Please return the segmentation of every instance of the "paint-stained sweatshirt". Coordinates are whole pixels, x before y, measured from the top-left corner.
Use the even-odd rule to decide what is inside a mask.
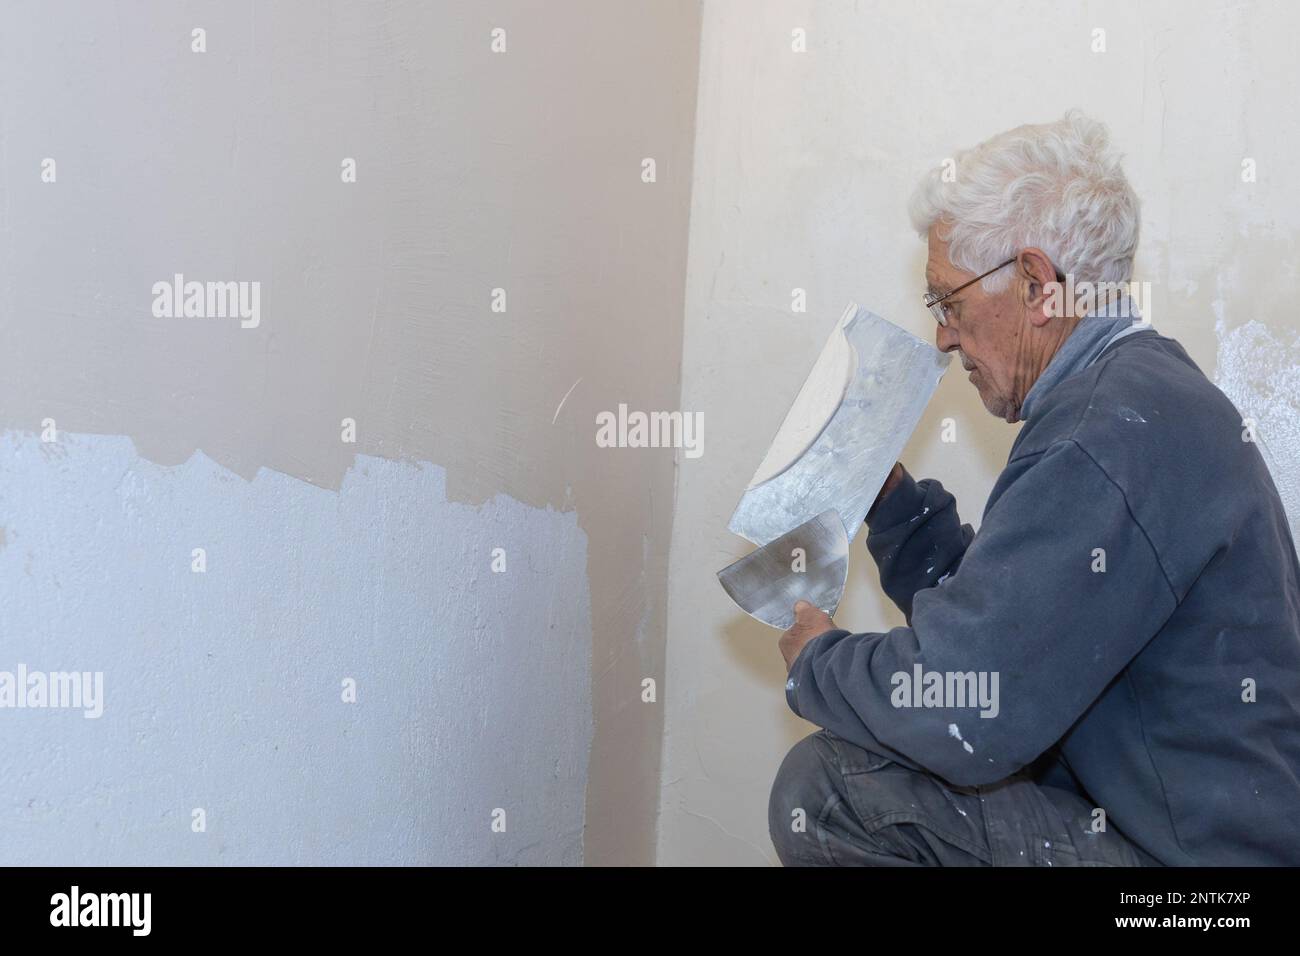
[[[1090,802],[1153,863],[1172,865],[1300,864],[1300,567],[1282,503],[1244,418],[1174,341],[1148,329],[1116,338],[1098,323],[1083,320],[1026,397],[1021,431],[989,498],[978,534],[959,521],[954,499],[938,482],[905,476],[870,517],[867,544],[879,567],[883,588],[909,622],[884,633],[825,632],[805,646],[792,668],[785,695],[794,712],[846,739],[958,785],[990,784],[1025,768],[1041,783],[1070,787]]]

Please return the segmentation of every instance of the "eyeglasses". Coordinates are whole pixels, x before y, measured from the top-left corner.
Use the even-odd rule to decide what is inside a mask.
[[[927,292],[923,297],[924,303],[941,327],[947,327],[948,319],[945,313],[945,307],[941,304],[948,298],[1006,266],[1016,262],[1019,257],[1018,255],[1011,258],[963,284],[941,295]],[[1056,277],[1058,282],[1065,282],[1065,277],[1057,268]]]
[[[928,292],[924,294],[923,301],[941,327],[947,327],[948,321],[943,303],[948,298],[1006,266],[1016,261],[1019,256],[1015,256],[961,285],[941,295]]]

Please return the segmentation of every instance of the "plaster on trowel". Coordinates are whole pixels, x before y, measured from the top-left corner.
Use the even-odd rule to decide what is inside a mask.
[[[920,418],[951,357],[877,315],[851,302],[838,322],[729,522],[729,529],[762,547],[719,572],[720,582],[740,608],[763,622],[784,630],[793,622],[792,603],[802,597],[832,614],[839,604],[846,580],[848,546]]]

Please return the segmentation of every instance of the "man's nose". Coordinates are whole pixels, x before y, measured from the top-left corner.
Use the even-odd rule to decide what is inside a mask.
[[[936,326],[936,345],[939,350],[943,352],[950,352],[958,348],[959,344],[959,336],[952,326]]]

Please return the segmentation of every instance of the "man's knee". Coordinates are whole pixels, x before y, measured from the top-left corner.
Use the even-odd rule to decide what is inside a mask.
[[[891,865],[895,858],[909,859],[915,855],[908,846],[893,846],[889,840],[878,841],[862,822],[904,811],[918,816],[923,805],[937,803],[944,813],[952,813],[952,801],[934,799],[935,781],[923,773],[902,768],[888,758],[854,745],[823,730],[799,741],[787,754],[774,780],[769,801],[769,834],[783,865]]]
[[[822,808],[833,791],[833,782],[825,757],[825,744],[820,733],[814,733],[797,742],[786,755],[775,777],[769,799],[769,833],[778,856],[784,865],[806,864],[820,855],[816,826]]]

